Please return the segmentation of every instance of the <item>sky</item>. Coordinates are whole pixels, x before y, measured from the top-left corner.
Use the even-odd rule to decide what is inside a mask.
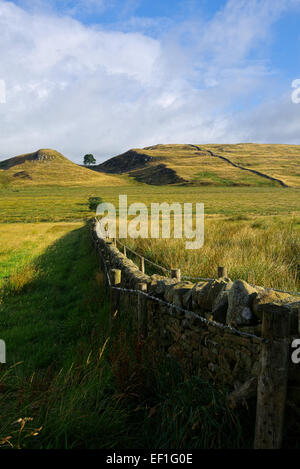
[[[93,153],[99,163],[130,148],[139,148],[160,143],[235,143],[244,142],[300,144],[300,103],[292,100],[292,82],[300,78],[300,0],[24,0],[6,1],[0,0],[0,160],[42,148],[56,149],[75,162],[81,162],[84,154]]]

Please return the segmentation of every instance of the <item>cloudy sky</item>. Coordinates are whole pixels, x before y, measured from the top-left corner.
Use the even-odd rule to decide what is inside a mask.
[[[214,143],[256,142],[300,144],[300,104],[291,102],[292,82],[300,77],[300,0],[47,0],[26,0],[0,1],[0,159],[42,148],[54,148],[79,163],[85,153],[94,153],[98,162],[133,147],[142,147],[158,143]],[[2,102],[4,82],[6,103]]]

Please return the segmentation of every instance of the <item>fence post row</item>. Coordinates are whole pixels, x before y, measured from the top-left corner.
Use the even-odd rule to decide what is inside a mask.
[[[290,316],[288,308],[282,305],[270,304],[261,305],[261,311],[263,312],[262,335],[269,342],[263,343],[260,359],[260,370],[258,378],[255,436],[254,449],[281,449],[285,410],[287,386],[288,372],[289,348],[288,337],[290,330]]]
[[[110,330],[112,327],[113,320],[118,312],[119,305],[120,301],[120,291],[112,288],[110,288],[110,316],[109,320]],[[110,270],[109,274],[111,283],[111,287],[116,286],[116,287],[120,287],[121,283],[121,270],[119,269],[110,269]]]

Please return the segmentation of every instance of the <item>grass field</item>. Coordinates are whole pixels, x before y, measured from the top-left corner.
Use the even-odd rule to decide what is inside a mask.
[[[128,204],[135,202],[143,202],[150,208],[151,202],[203,202],[205,206],[205,246],[198,252],[183,250],[183,240],[128,240],[129,244],[151,259],[169,268],[175,264],[188,276],[215,276],[217,265],[227,265],[232,278],[242,278],[252,283],[292,290],[299,289],[298,265],[300,261],[299,247],[300,219],[299,189],[236,187],[231,188],[209,187],[202,188],[173,186],[156,187],[143,184],[136,184],[131,186],[111,187],[69,187],[49,186],[0,189],[0,223],[17,223],[46,222],[64,222],[85,221],[93,215],[88,205],[88,197],[98,196],[106,201],[113,202],[117,208],[119,194],[128,194]],[[6,230],[6,224],[1,224],[0,229],[2,233]]]
[[[270,216],[300,216],[300,189],[287,189],[276,187],[269,188],[239,187],[222,188],[217,187],[167,186],[160,187],[137,184],[113,187],[92,186],[74,187],[46,186],[10,188],[0,188],[0,222],[39,222],[84,220],[91,216],[91,212],[88,207],[88,197],[97,196],[118,206],[119,194],[128,194],[128,204],[135,202],[143,202],[149,207],[152,202],[177,202],[181,203],[188,202],[204,202],[206,215],[216,217],[228,217],[232,218]]]

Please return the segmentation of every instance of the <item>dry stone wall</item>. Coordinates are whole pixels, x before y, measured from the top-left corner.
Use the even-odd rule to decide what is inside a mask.
[[[120,311],[131,319],[134,333],[142,332],[146,340],[154,347],[163,351],[178,360],[187,371],[226,386],[232,390],[240,388],[246,382],[255,383],[260,371],[260,355],[262,347],[261,334],[261,326],[263,306],[268,303],[283,305],[289,309],[291,328],[290,342],[299,335],[298,328],[299,299],[260,287],[252,287],[242,280],[233,281],[228,278],[221,278],[204,282],[193,283],[155,275],[150,276],[140,271],[136,264],[121,253],[114,244],[97,237],[94,224],[93,231],[93,238],[108,269],[120,269],[122,273],[120,288],[135,290],[140,289],[140,284],[146,284],[146,290],[149,295],[168,303],[196,313],[192,315],[145,296],[142,297],[142,317],[139,317],[137,306],[137,294],[133,292],[120,292]],[[289,373],[289,384],[288,397],[293,405],[300,406],[300,381],[299,366],[291,363]],[[251,336],[240,336],[232,332],[227,328],[223,328],[222,324],[237,327],[241,331],[251,334]],[[203,323],[202,318],[215,320],[222,326],[216,328],[212,323]]]

